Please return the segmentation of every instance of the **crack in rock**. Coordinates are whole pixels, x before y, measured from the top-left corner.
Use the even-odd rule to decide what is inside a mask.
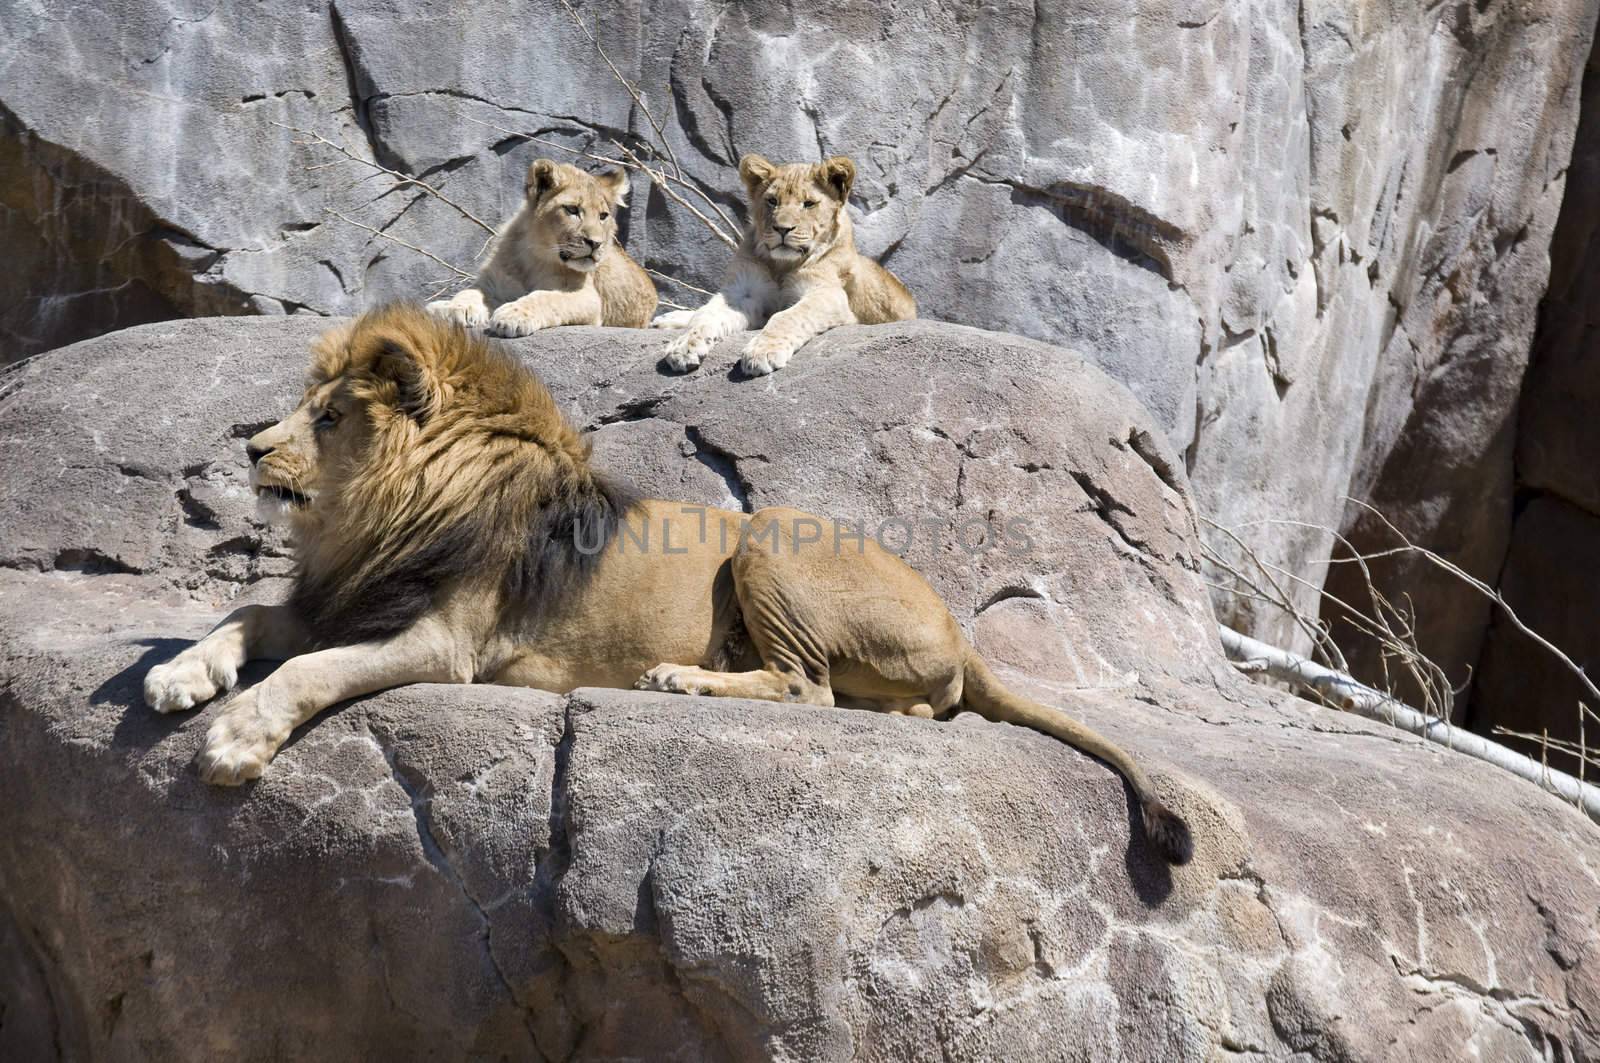
[[[726,486],[731,498],[742,512],[749,513],[754,512],[750,496],[751,486],[740,470],[738,464],[738,457],[706,439],[697,426],[685,426],[685,435],[693,450],[692,456],[720,477]]]
[[[520,999],[494,953],[492,942],[492,927],[488,913],[481,902],[473,893],[438,841],[433,831],[431,810],[432,798],[432,783],[400,762],[393,740],[374,731],[373,737],[378,743],[393,779],[408,799],[415,821],[418,839],[425,858],[445,879],[455,887],[477,916],[480,923],[483,955],[508,998],[527,1013],[529,1009]]]

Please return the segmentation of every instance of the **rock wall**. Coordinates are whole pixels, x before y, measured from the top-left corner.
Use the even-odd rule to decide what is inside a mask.
[[[1578,108],[1578,83],[1600,0],[1422,2],[1148,0],[1144,2],[723,5],[678,1],[583,6],[578,12],[625,76],[639,85],[687,179],[737,219],[741,209],[732,164],[746,150],[799,159],[847,151],[861,164],[856,199],[861,244],[908,280],[928,316],[1017,332],[1080,349],[1144,400],[1185,460],[1203,513],[1240,532],[1265,559],[1311,577],[1297,598],[1312,610],[1328,536],[1272,519],[1349,529],[1362,546],[1377,538],[1342,499],[1372,497],[1416,539],[1488,577],[1499,570],[1510,528],[1512,423]],[[642,143],[650,124],[564,8],[498,1],[416,9],[341,0],[264,8],[171,0],[110,12],[39,0],[0,10],[0,221],[22,264],[4,279],[5,359],[131,322],[186,314],[336,312],[457,283],[450,271],[369,228],[469,269],[484,234],[453,209],[291,130],[313,130],[366,159],[419,175],[483,219],[509,215],[531,156]],[[626,245],[653,268],[703,288],[715,284],[727,252],[701,224],[639,180],[626,221]],[[1404,568],[1392,577],[1415,590],[1427,648],[1459,679],[1476,656],[1487,616],[1481,605]],[[1299,644],[1285,619],[1226,597],[1223,617],[1273,642]]]
[[[1588,1059],[1600,1054],[1600,832],[1580,814],[1529,784],[1417,738],[1249,685],[1221,660],[1198,566],[1194,513],[1178,456],[1132,396],[1072,352],[1016,337],[933,323],[837,330],[770,379],[730,380],[740,338],[723,343],[694,377],[663,376],[647,333],[567,328],[514,343],[578,423],[593,428],[597,460],[654,494],[746,509],[781,500],[844,519],[934,518],[911,557],[1008,680],[1102,729],[1139,756],[1197,834],[1195,861],[1172,872],[1153,863],[1124,786],[1100,764],[1040,735],[1001,725],[618,691],[409,686],[331,710],[288,742],[265,779],[234,791],[203,786],[188,763],[217,707],[163,718],[139,703],[143,671],[207,630],[231,599],[281,594],[283,540],[253,520],[241,440],[291,408],[319,321],[263,317],[146,325],[55,352],[0,377],[0,1058],[258,1060],[294,1058],[1165,1060],[1272,1059]],[[970,517],[1032,520],[1033,550],[967,552],[957,530]]]
[[[1499,588],[1522,619],[1592,674],[1600,674],[1600,632],[1595,623],[1596,557],[1600,555],[1600,418],[1600,309],[1595,300],[1600,291],[1600,52],[1591,56],[1584,83],[1582,119],[1567,180],[1568,188],[1551,253],[1551,283],[1543,306],[1517,425],[1516,473],[1520,504]],[[1492,623],[1480,663],[1472,706],[1474,726],[1483,731],[1501,727],[1573,741],[1580,739],[1577,704],[1580,697],[1599,710],[1584,686],[1546,650],[1523,635],[1502,614]],[[1584,733],[1600,735],[1600,722],[1590,718]],[[1576,762],[1558,755],[1552,763],[1575,770]]]

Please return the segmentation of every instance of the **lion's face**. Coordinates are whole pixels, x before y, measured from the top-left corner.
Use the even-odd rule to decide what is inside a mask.
[[[626,201],[627,175],[616,170],[594,176],[573,166],[540,159],[532,164],[527,175],[526,192],[533,222],[530,230],[536,253],[553,258],[566,267],[582,272],[595,270],[613,244],[616,231],[616,212]]]
[[[248,439],[245,450],[251,462],[250,479],[261,514],[271,520],[299,520],[315,517],[319,502],[337,493],[338,481],[349,474],[370,438],[370,423],[344,377],[315,383],[309,387],[296,410],[283,420]]]
[[[778,264],[796,264],[814,253],[831,247],[837,237],[856,170],[849,158],[833,157],[820,164],[774,164],[759,156],[747,155],[740,161],[740,171],[749,195],[754,250]]]

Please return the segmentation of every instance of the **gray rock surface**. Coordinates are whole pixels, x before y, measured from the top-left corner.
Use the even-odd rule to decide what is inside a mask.
[[[642,88],[689,180],[739,213],[732,163],[744,150],[801,159],[839,151],[856,156],[859,240],[909,281],[927,315],[1073,345],[1131,388],[1184,456],[1203,512],[1242,533],[1265,557],[1313,578],[1299,597],[1312,612],[1326,535],[1254,521],[1288,518],[1374,536],[1343,504],[1344,495],[1376,498],[1409,534],[1488,577],[1500,568],[1510,524],[1512,421],[1578,109],[1578,84],[1600,0],[1391,0],[1385,3],[1169,0],[1064,4],[726,5],[677,0],[663,5],[586,5],[579,11],[621,71]],[[529,157],[642,136],[649,124],[563,7],[490,0],[470,5],[355,2],[266,7],[163,0],[126,10],[23,0],[0,11],[0,221],[12,250],[0,312],[6,359],[118,325],[182,314],[343,312],[397,295],[420,297],[453,280],[440,265],[326,212],[328,208],[469,268],[484,234],[449,207],[286,129],[313,129],[368,159],[424,176],[477,215],[498,223],[514,206]],[[627,246],[648,265],[705,288],[716,282],[727,253],[699,224],[640,181],[626,223]],[[1460,680],[1488,619],[1481,605],[1408,569],[1396,573],[1425,613],[1425,646]],[[1225,618],[1267,640],[1294,645],[1299,634],[1282,618],[1227,599]]]
[[[260,317],[148,325],[68,348],[0,377],[0,1050],[3,1058],[279,1058],[1078,1059],[1586,1059],[1600,1054],[1600,838],[1593,824],[1532,786],[1412,737],[1244,684],[1220,659],[1195,558],[1193,513],[1176,455],[1132,396],[1069,351],[1010,336],[930,323],[839,330],[771,379],[732,381],[736,337],[689,379],[661,375],[649,335],[565,328],[514,343],[580,423],[594,426],[598,458],[654,493],[750,507],[780,500],[849,519],[930,516],[948,533],[968,514],[1036,519],[1034,551],[975,555],[929,538],[908,556],[940,587],[965,629],[1018,685],[1103,729],[1143,758],[1199,839],[1195,862],[1170,873],[1152,863],[1120,782],[1102,766],[1038,734],[961,717],[949,722],[627,692],[412,686],[332,710],[291,740],[263,781],[232,792],[202,786],[188,763],[215,709],[159,718],[137,702],[142,672],[206,630],[230,598],[280,595],[284,544],[251,520],[239,438],[292,407],[316,321]]]

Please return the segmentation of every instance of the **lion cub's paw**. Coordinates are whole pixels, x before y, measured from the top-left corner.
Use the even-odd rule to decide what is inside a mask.
[[[426,304],[426,310],[435,315],[457,323],[469,328],[482,328],[490,321],[490,314],[481,300],[468,303],[455,300],[437,300]]]
[[[232,687],[237,678],[236,670],[225,663],[208,661],[205,654],[191,649],[182,653],[172,660],[151,668],[144,681],[144,696],[148,705],[158,713],[168,713],[190,709],[211,699],[219,693]]]
[[[538,311],[514,302],[505,304],[495,310],[488,320],[487,331],[492,335],[509,338],[515,338],[529,335],[549,325],[543,314]]]
[[[703,335],[691,330],[668,341],[663,350],[665,360],[668,367],[677,372],[689,372],[699,367],[711,344]]]
[[[208,729],[205,742],[194,759],[201,778],[210,784],[232,786],[260,777],[289,733],[278,717],[261,707],[258,686],[242,694],[230,704]]]
[[[749,376],[760,376],[767,375],[787,365],[795,349],[789,343],[768,336],[764,333],[758,333],[745,347],[739,364],[742,372]]]
[[[665,312],[655,317],[649,324],[649,328],[670,329],[687,328],[695,311],[680,309]]]
[[[649,670],[634,683],[635,689],[648,690],[695,695],[705,693],[708,688],[697,679],[704,672],[696,667],[667,663],[663,663]]]

